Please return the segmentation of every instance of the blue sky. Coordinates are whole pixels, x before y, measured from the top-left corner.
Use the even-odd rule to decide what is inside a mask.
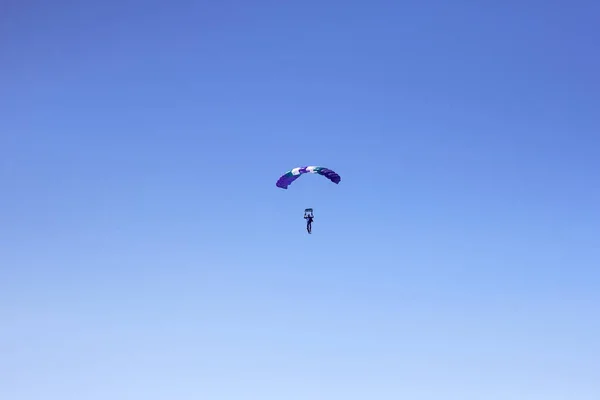
[[[600,398],[600,271],[600,158],[600,63],[597,1],[511,1],[485,5],[472,2],[301,1],[137,2],[2,2],[0,19],[0,398],[13,400],[154,399],[250,399],[589,400]],[[323,164],[343,176],[339,186],[317,176],[304,176],[286,191],[275,188],[277,178],[292,167]],[[302,210],[315,207],[313,235],[305,234]]]

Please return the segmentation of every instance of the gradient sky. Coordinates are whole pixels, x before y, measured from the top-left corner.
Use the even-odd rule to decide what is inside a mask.
[[[0,6],[0,398],[8,400],[308,400],[565,400],[600,399],[600,72],[600,3],[592,1],[328,1],[76,1],[4,0]],[[304,176],[285,191],[275,187],[275,180],[292,166],[325,165],[343,176],[338,186],[319,176]],[[303,208],[315,207],[313,235],[305,233]]]

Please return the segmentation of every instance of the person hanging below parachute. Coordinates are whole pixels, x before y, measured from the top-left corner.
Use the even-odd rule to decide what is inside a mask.
[[[325,177],[335,184],[340,184],[341,178],[339,174],[332,170],[324,167],[316,166],[306,166],[304,167],[300,167],[294,168],[283,175],[277,180],[276,185],[279,188],[287,190],[290,185],[303,174],[317,174]],[[310,235],[312,232],[312,223],[314,219],[314,216],[312,208],[308,209],[305,209],[305,213],[304,218],[307,223],[307,230]]]
[[[314,219],[314,216],[312,208],[307,208],[309,209],[305,209],[304,218],[307,222],[307,231],[310,235],[312,232],[312,223]]]

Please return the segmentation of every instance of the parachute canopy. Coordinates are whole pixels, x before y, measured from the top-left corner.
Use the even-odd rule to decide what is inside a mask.
[[[298,167],[293,169],[289,171],[278,179],[276,186],[283,189],[288,189],[288,186],[292,183],[303,174],[309,173],[323,175],[331,181],[337,184],[341,181],[341,177],[335,172],[329,169],[324,167],[314,166],[307,166],[305,167]]]

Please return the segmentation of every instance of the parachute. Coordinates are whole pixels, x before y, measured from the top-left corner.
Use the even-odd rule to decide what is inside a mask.
[[[304,167],[298,167],[291,170],[286,173],[279,178],[276,184],[276,186],[283,189],[287,189],[292,183],[302,175],[307,173],[318,174],[324,176],[337,185],[341,181],[341,177],[335,172],[327,168],[318,166],[306,166]]]

